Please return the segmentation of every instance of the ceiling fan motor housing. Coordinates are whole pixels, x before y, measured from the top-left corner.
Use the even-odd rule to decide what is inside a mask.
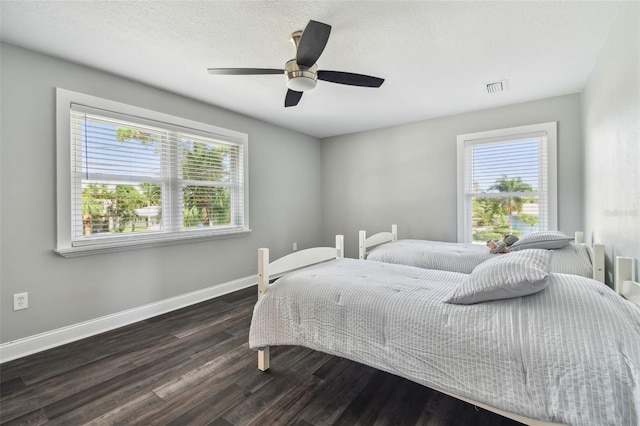
[[[287,80],[287,87],[292,90],[302,92],[315,88],[317,83],[317,64],[315,64],[311,67],[301,67],[297,64],[296,59],[290,59],[285,65],[285,73]]]

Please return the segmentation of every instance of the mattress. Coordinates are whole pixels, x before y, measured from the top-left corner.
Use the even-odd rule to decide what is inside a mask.
[[[352,259],[340,259],[285,275],[270,286],[255,307],[250,332],[250,348],[281,345],[299,345],[346,358],[401,376],[432,388],[448,392],[528,417],[573,425],[637,425],[640,420],[640,309],[616,295],[612,290],[597,281],[573,275],[551,273],[548,287],[535,295],[465,306],[442,303],[443,299],[465,278],[464,274]]]
[[[403,239],[383,244],[371,250],[367,257],[368,260],[372,260],[418,267],[422,268],[464,273],[468,274],[479,264],[495,256],[503,256],[507,254],[491,254],[486,246],[480,244],[444,242],[425,240]],[[583,245],[571,243],[560,249],[556,249],[552,258],[551,271],[589,277],[593,277],[593,270],[588,248]]]

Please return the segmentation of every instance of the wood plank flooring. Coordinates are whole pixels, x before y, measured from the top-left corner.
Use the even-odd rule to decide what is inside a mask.
[[[299,426],[344,425],[514,426],[520,424],[431,390],[415,383],[357,363],[300,347],[273,347],[270,371],[262,372],[256,368],[256,353],[248,348],[248,336],[252,310],[256,300],[256,288],[250,288],[96,336],[0,365],[0,425],[212,425],[216,426],[245,425],[294,425]]]

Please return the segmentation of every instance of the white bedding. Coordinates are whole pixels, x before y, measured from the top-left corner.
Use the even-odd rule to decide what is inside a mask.
[[[509,254],[491,254],[485,245],[466,243],[455,243],[424,240],[403,239],[383,244],[371,250],[366,259],[385,262],[453,272],[470,273],[479,264],[495,256],[503,256]],[[551,271],[565,273],[587,277],[592,277],[593,273],[591,261],[587,247],[583,245],[571,243],[560,249],[556,249],[552,258]]]
[[[573,275],[550,274],[549,287],[534,295],[466,306],[441,302],[466,275],[457,273],[350,259],[340,259],[288,274],[271,285],[255,307],[250,333],[250,347],[255,348],[279,345],[300,345],[353,360],[396,374],[425,385],[532,418],[575,425],[638,425],[640,420],[640,310],[597,281]]]

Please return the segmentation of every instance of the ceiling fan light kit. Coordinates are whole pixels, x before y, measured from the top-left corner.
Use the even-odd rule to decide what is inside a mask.
[[[306,26],[304,31],[297,31],[292,34],[291,40],[296,50],[296,57],[286,62],[284,70],[257,68],[208,68],[209,73],[216,75],[247,75],[280,74],[284,72],[286,77],[288,90],[285,99],[285,108],[297,105],[301,98],[304,91],[312,90],[316,87],[318,79],[328,82],[352,86],[379,88],[385,80],[381,78],[340,71],[318,71],[317,61],[327,44],[331,29],[330,25],[311,20]]]
[[[292,90],[302,92],[315,88],[317,84],[317,64],[314,64],[311,68],[302,69],[298,64],[295,59],[290,59],[285,66],[285,72],[287,80],[287,87]]]

